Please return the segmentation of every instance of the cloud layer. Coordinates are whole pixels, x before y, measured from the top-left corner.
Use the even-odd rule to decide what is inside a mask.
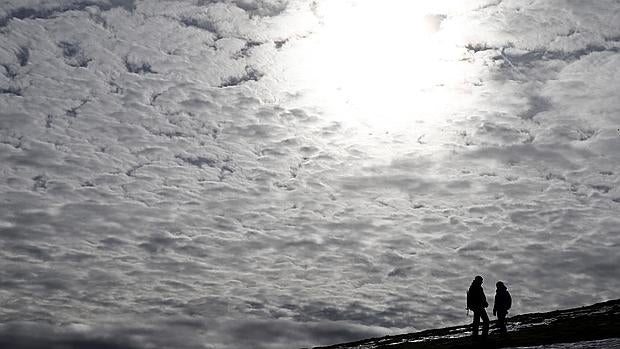
[[[473,275],[484,274],[489,298],[494,280],[504,280],[514,297],[514,312],[542,311],[619,297],[619,222],[620,106],[616,90],[620,67],[618,16],[620,8],[615,0],[588,5],[573,1],[473,1],[458,10],[428,14],[442,19],[434,35],[455,37],[458,54],[453,63],[476,73],[455,83],[434,86],[434,94],[459,101],[437,121],[386,133],[331,118],[319,106],[293,107],[288,103],[306,92],[277,87],[285,57],[293,57],[321,26],[316,4],[304,1],[5,1],[0,7],[0,279],[0,344],[32,349],[44,343],[106,348],[288,348],[332,343],[465,322],[463,295]]]

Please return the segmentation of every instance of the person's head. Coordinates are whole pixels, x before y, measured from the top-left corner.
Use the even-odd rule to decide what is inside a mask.
[[[475,284],[479,284],[480,286],[483,282],[483,278],[479,275],[475,277],[473,283]]]
[[[506,289],[506,287],[502,281],[498,281],[496,284],[496,288],[499,289]]]

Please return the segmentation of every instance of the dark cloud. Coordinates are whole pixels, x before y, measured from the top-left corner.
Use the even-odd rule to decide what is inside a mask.
[[[178,332],[167,331],[166,336],[157,336],[157,330],[144,326],[128,325],[124,327],[113,327],[101,324],[99,328],[94,328],[78,322],[68,323],[58,326],[32,321],[12,322],[4,323],[0,328],[0,346],[22,349],[30,349],[56,347],[111,349],[138,349],[152,347],[165,347],[172,345],[181,348],[195,348],[200,344],[190,337],[183,339],[183,335],[188,335],[190,331],[197,330],[196,322],[181,319],[173,321],[169,321],[168,325],[174,328]]]
[[[272,345],[285,347],[287,345],[295,347],[306,347],[314,344],[325,345],[329,344],[354,341],[364,338],[375,337],[385,335],[381,330],[375,328],[349,324],[340,322],[325,321],[320,323],[305,323],[301,324],[289,321],[277,321],[248,320],[244,321],[240,321],[233,325],[230,332],[230,340],[238,345],[238,347],[257,346],[257,348],[267,348],[271,345],[264,346],[256,343],[272,343]],[[317,337],[321,340],[316,342]],[[252,338],[259,339],[256,341]]]

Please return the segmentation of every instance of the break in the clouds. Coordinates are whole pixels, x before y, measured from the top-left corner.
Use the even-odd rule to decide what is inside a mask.
[[[4,1],[0,7],[0,295],[0,345],[31,349],[47,345],[112,348],[286,348],[325,344],[465,322],[463,295],[473,275],[483,274],[488,295],[495,280],[504,280],[514,297],[514,312],[542,311],[619,297],[619,233],[620,111],[616,88],[620,73],[620,6],[617,1],[445,1],[417,7],[415,15],[428,30],[417,34],[418,47],[407,43],[407,30],[386,21],[403,3],[381,2],[382,11],[351,10],[368,16],[363,36],[333,29],[349,23],[322,1],[115,1]],[[314,87],[326,95],[345,96],[346,108],[317,97]],[[407,63],[380,52],[401,53],[419,58]],[[364,108],[379,117],[335,114]],[[352,84],[321,75],[321,71],[356,79]],[[332,32],[340,39],[346,52],[327,42]],[[359,55],[345,68],[339,55]],[[397,108],[408,112],[397,120],[389,117]],[[371,66],[364,57],[377,58]]]

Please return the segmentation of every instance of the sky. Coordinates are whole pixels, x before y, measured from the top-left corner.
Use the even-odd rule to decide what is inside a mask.
[[[474,275],[482,274],[487,298],[493,299],[495,281],[503,280],[513,297],[512,315],[572,307],[619,297],[620,279],[620,101],[617,97],[620,61],[620,2],[613,0],[478,0],[464,1],[346,0],[336,3],[323,0],[3,0],[0,9],[0,344],[18,349],[53,345],[95,348],[291,348],[320,345],[466,323],[465,293]]]

